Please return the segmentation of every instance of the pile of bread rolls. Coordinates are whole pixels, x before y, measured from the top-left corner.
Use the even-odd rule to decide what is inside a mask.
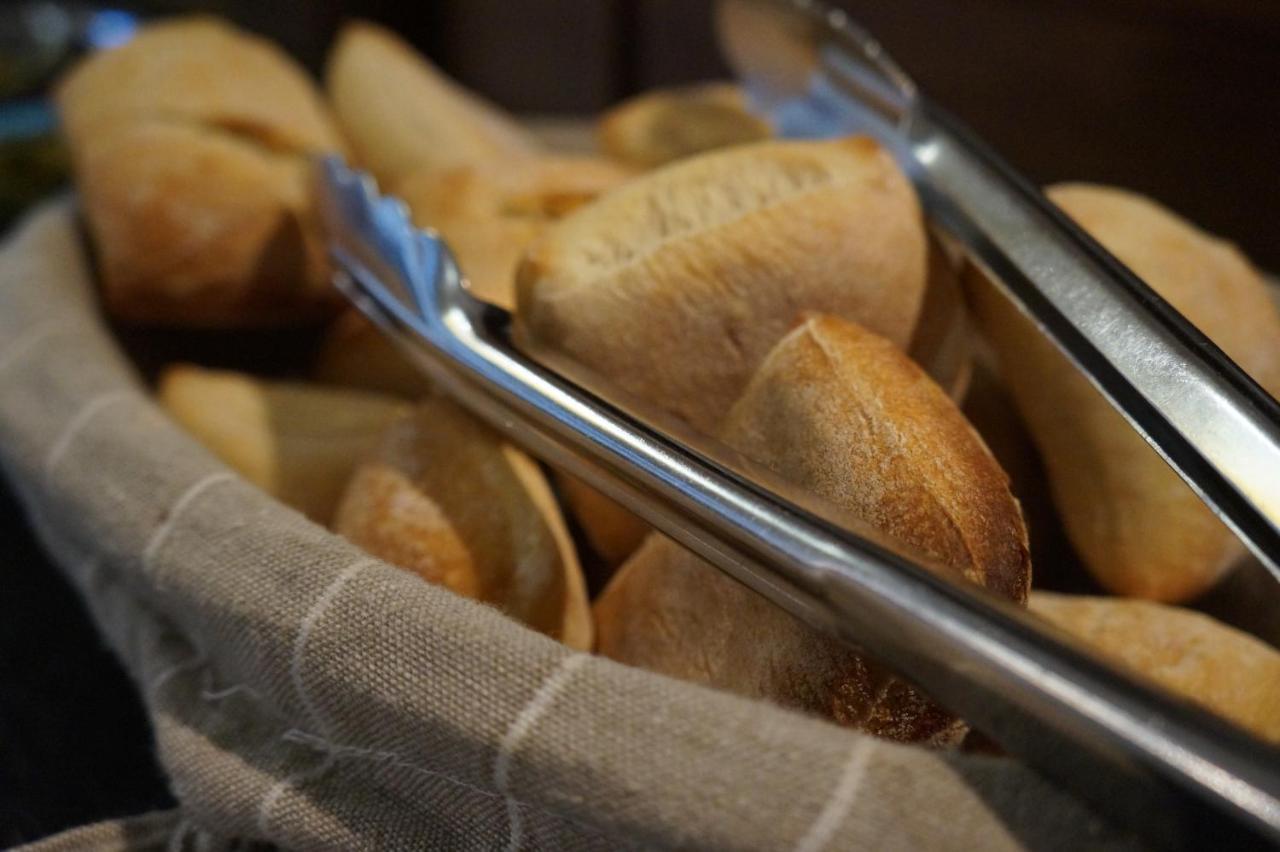
[[[643,524],[582,483],[550,473],[434,390],[330,288],[307,177],[314,153],[338,151],[367,170],[450,243],[478,296],[514,311],[519,344],[586,366],[610,387],[706,434],[965,581],[1030,609],[1108,655],[1271,740],[1280,741],[1280,653],[1263,641],[1188,609],[1240,561],[1238,541],[994,286],[930,236],[910,182],[873,140],[778,141],[735,86],[717,83],[641,95],[599,118],[596,154],[571,156],[547,149],[521,124],[455,83],[388,31],[357,22],[339,33],[321,90],[278,48],[213,18],[188,18],[150,26],[126,46],[88,58],[68,74],[57,94],[107,313],[123,324],[242,331],[249,327],[325,325],[308,376],[267,377],[180,364],[163,371],[157,396],[179,424],[261,488],[390,563],[491,606],[558,640],[637,666],[783,704],[892,739],[950,746],[963,740],[965,723],[871,658],[808,627]],[[1148,200],[1119,190],[1076,184],[1051,188],[1048,196],[1199,326],[1266,388],[1280,391],[1280,320],[1261,277],[1237,251]],[[1082,565],[1099,594],[1085,598],[1038,590],[1031,556],[1050,565]],[[1043,550],[1021,507],[1048,503],[1071,544]],[[970,375],[979,376],[969,407],[982,435],[962,410]]]

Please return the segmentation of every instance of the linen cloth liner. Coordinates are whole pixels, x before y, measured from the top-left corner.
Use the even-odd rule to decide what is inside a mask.
[[[936,753],[863,737],[818,719],[579,654],[482,606],[373,559],[243,481],[182,432],[156,407],[99,317],[73,203],[60,199],[33,212],[0,249],[0,457],[44,546],[81,591],[98,626],[138,684],[154,727],[158,752],[180,805],[182,830],[301,848],[598,849],[643,848],[796,849],[982,849],[1121,847],[1133,842],[1015,760]],[[116,839],[129,836],[120,825],[81,830]],[[33,848],[64,849],[72,831]]]

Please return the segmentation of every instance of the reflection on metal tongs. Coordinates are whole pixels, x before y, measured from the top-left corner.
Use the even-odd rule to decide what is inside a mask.
[[[442,241],[411,226],[403,206],[334,158],[320,163],[318,193],[341,288],[442,388],[532,453],[603,491],[685,546],[811,624],[863,647],[1035,766],[1158,843],[1190,847],[1206,842],[1280,842],[1280,752],[1190,704],[1104,665],[1017,608],[928,568],[928,559],[903,552],[792,493],[784,483],[658,416],[588,391],[589,379],[563,364],[540,363],[512,346],[508,314],[471,296]],[[920,98],[910,80],[843,16],[796,0],[726,0],[717,7],[726,53],[753,95],[784,135],[818,136],[868,131],[892,149],[917,184],[929,218],[989,270],[1274,571],[1280,552],[1280,408],[1202,336],[986,150]]]

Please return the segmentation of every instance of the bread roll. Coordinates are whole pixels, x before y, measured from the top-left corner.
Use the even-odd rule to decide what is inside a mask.
[[[327,525],[357,460],[375,448],[386,426],[407,412],[406,405],[379,395],[296,384],[261,381],[247,375],[182,365],[167,368],[159,383],[158,400],[181,426],[249,481],[319,523]]]
[[[1280,651],[1249,635],[1195,611],[1143,601],[1063,595],[1037,591],[1030,596],[1031,610],[1105,655],[1217,713],[1272,743],[1280,743]]]
[[[480,298],[510,310],[515,308],[515,271],[523,251],[553,222],[631,177],[630,170],[596,157],[542,157],[499,167],[465,166],[449,170],[418,172],[396,186],[396,194],[408,204],[416,225],[436,230],[447,241],[473,291]]]
[[[1051,489],[1069,537],[1090,571],[1105,588],[1117,594],[1170,602],[1192,599],[1212,586],[1244,552],[1236,538],[1073,366],[999,293],[975,273],[970,275],[972,303],[983,331],[1000,355],[1001,367],[1047,467]],[[1051,188],[1048,196],[1208,336],[1265,388],[1280,389],[1280,319],[1259,275],[1233,246],[1209,236],[1150,200],[1119,190],[1087,185],[1067,185]]]
[[[448,242],[473,292],[480,298],[508,309],[514,308],[514,280],[517,261],[530,241],[542,233],[549,223],[629,177],[629,170],[595,157],[542,157],[482,170],[470,166],[416,173],[398,186],[396,193],[407,203],[417,226],[436,230]],[[378,390],[415,398],[428,391],[428,382],[362,314],[352,308],[335,322],[323,343],[314,374],[319,381]]]
[[[116,317],[133,322],[217,327],[310,321],[336,304],[309,201],[309,160],[316,153],[342,149],[312,84],[290,58],[270,44],[210,18],[198,17],[149,26],[124,47],[97,53],[77,65],[56,89],[57,106],[71,150],[82,205],[96,248],[106,307]]]
[[[384,187],[390,187],[416,172],[462,166],[501,166],[537,153],[537,145],[521,128],[499,110],[457,84],[391,32],[363,21],[345,25],[331,51],[326,72],[326,85],[333,108],[359,162],[376,176]]]
[[[772,135],[769,124],[749,110],[745,94],[739,86],[731,83],[714,82],[684,87],[647,92],[625,101],[609,110],[601,117],[597,127],[597,136],[601,150],[613,157],[641,168],[656,167],[678,159],[718,148],[764,140]]]
[[[852,323],[831,317],[810,317],[775,347],[728,416],[720,437],[728,445],[908,547],[929,554],[957,575],[1013,601],[1024,602],[1031,582],[1024,522],[1002,471],[948,397],[892,343]],[[829,716],[838,722],[899,740],[955,743],[963,734],[964,725],[909,686],[828,636],[822,635],[663,537],[653,534],[607,587],[596,607],[600,651],[613,659]]]
[[[578,649],[591,648],[592,626],[583,580],[574,550],[548,486],[536,464],[450,402],[439,398],[424,403],[387,430],[375,457],[357,467],[334,520],[334,529],[374,555],[466,596],[498,606],[513,617]]]
[[[589,367],[614,386],[712,434],[767,352],[808,309],[856,320],[903,347],[910,339],[924,291],[926,246],[919,208],[910,185],[887,154],[869,139],[859,137],[829,142],[766,142],[703,155],[641,176],[557,222],[529,249],[517,277],[518,333],[526,344],[550,349]]]

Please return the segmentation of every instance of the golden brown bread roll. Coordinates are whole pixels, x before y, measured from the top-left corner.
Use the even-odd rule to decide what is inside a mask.
[[[542,234],[549,224],[630,178],[632,171],[609,161],[592,157],[557,157],[547,156],[498,167],[465,166],[442,171],[434,170],[416,173],[398,185],[395,193],[409,205],[415,225],[436,230],[448,243],[476,296],[510,310],[515,308],[515,274],[518,261],[529,244]]]
[[[597,124],[597,137],[601,149],[608,155],[641,168],[650,168],[692,155],[718,148],[764,140],[771,136],[770,124],[749,111],[745,93],[733,83],[715,82],[643,93],[608,110]]]
[[[529,242],[542,233],[550,222],[630,177],[629,170],[598,158],[548,156],[481,170],[470,166],[416,173],[400,184],[396,192],[408,205],[416,225],[437,230],[447,241],[477,297],[511,310],[514,306],[514,281],[517,262]],[[404,359],[385,336],[353,308],[337,319],[322,345],[314,376],[324,382],[391,392],[410,397],[420,396],[430,387],[424,377]]]
[[[517,274],[518,332],[526,343],[556,351],[584,365],[621,390],[671,413],[710,435],[768,351],[808,309],[854,319],[904,347],[911,337],[924,290],[926,246],[919,208],[910,185],[887,154],[868,138],[852,138],[828,142],[768,142],[705,154],[638,177],[556,223],[529,250]]]
[[[947,396],[890,342],[850,322],[830,317],[811,317],[783,339],[769,355],[726,420],[721,437],[726,444],[905,545],[928,554],[959,575],[1013,601],[1025,602],[1031,580],[1024,522],[1001,469]],[[599,652],[621,661],[829,716],[837,721],[894,739],[953,743],[964,733],[962,724],[920,694],[833,639],[815,631],[668,540],[653,534],[607,587],[596,606]]]
[[[1269,741],[1280,742],[1280,652],[1256,638],[1195,611],[1145,601],[1064,595],[1037,591],[1029,598],[1031,610],[1105,655],[1217,713]]]
[[[98,53],[78,64],[60,84],[55,97],[70,146],[83,208],[97,251],[105,304],[116,317],[135,322],[207,326],[262,325],[312,320],[335,304],[309,199],[309,159],[314,153],[342,149],[314,88],[291,59],[272,45],[210,18],[199,17],[152,25],[122,48]]]
[[[405,404],[379,395],[296,384],[262,381],[247,375],[178,364],[166,370],[159,383],[158,399],[176,421],[232,468],[279,500],[323,524],[328,523],[357,461],[375,448],[384,429],[407,411]]]
[[[454,82],[390,31],[363,21],[345,25],[332,49],[326,72],[326,87],[335,112],[359,162],[387,188],[417,172],[468,165],[499,166],[537,154],[537,145],[528,134],[498,109]]]
[[[375,555],[463,595],[492,604],[532,627],[581,650],[591,648],[592,628],[585,587],[574,550],[549,488],[538,467],[528,457],[502,442],[497,435],[446,399],[425,402],[386,431],[375,457],[361,464],[351,479],[334,520],[334,530]]]
[[[972,304],[983,331],[999,354],[1002,370],[1046,464],[1053,496],[1071,541],[1094,576],[1109,592],[1170,602],[1189,600],[1212,586],[1243,553],[1238,540],[1069,362],[1002,296],[975,273],[970,275]],[[1119,190],[1087,185],[1065,185],[1049,189],[1049,197],[1206,334],[1265,388],[1280,389],[1280,319],[1259,275],[1233,246],[1209,236],[1150,200]]]

